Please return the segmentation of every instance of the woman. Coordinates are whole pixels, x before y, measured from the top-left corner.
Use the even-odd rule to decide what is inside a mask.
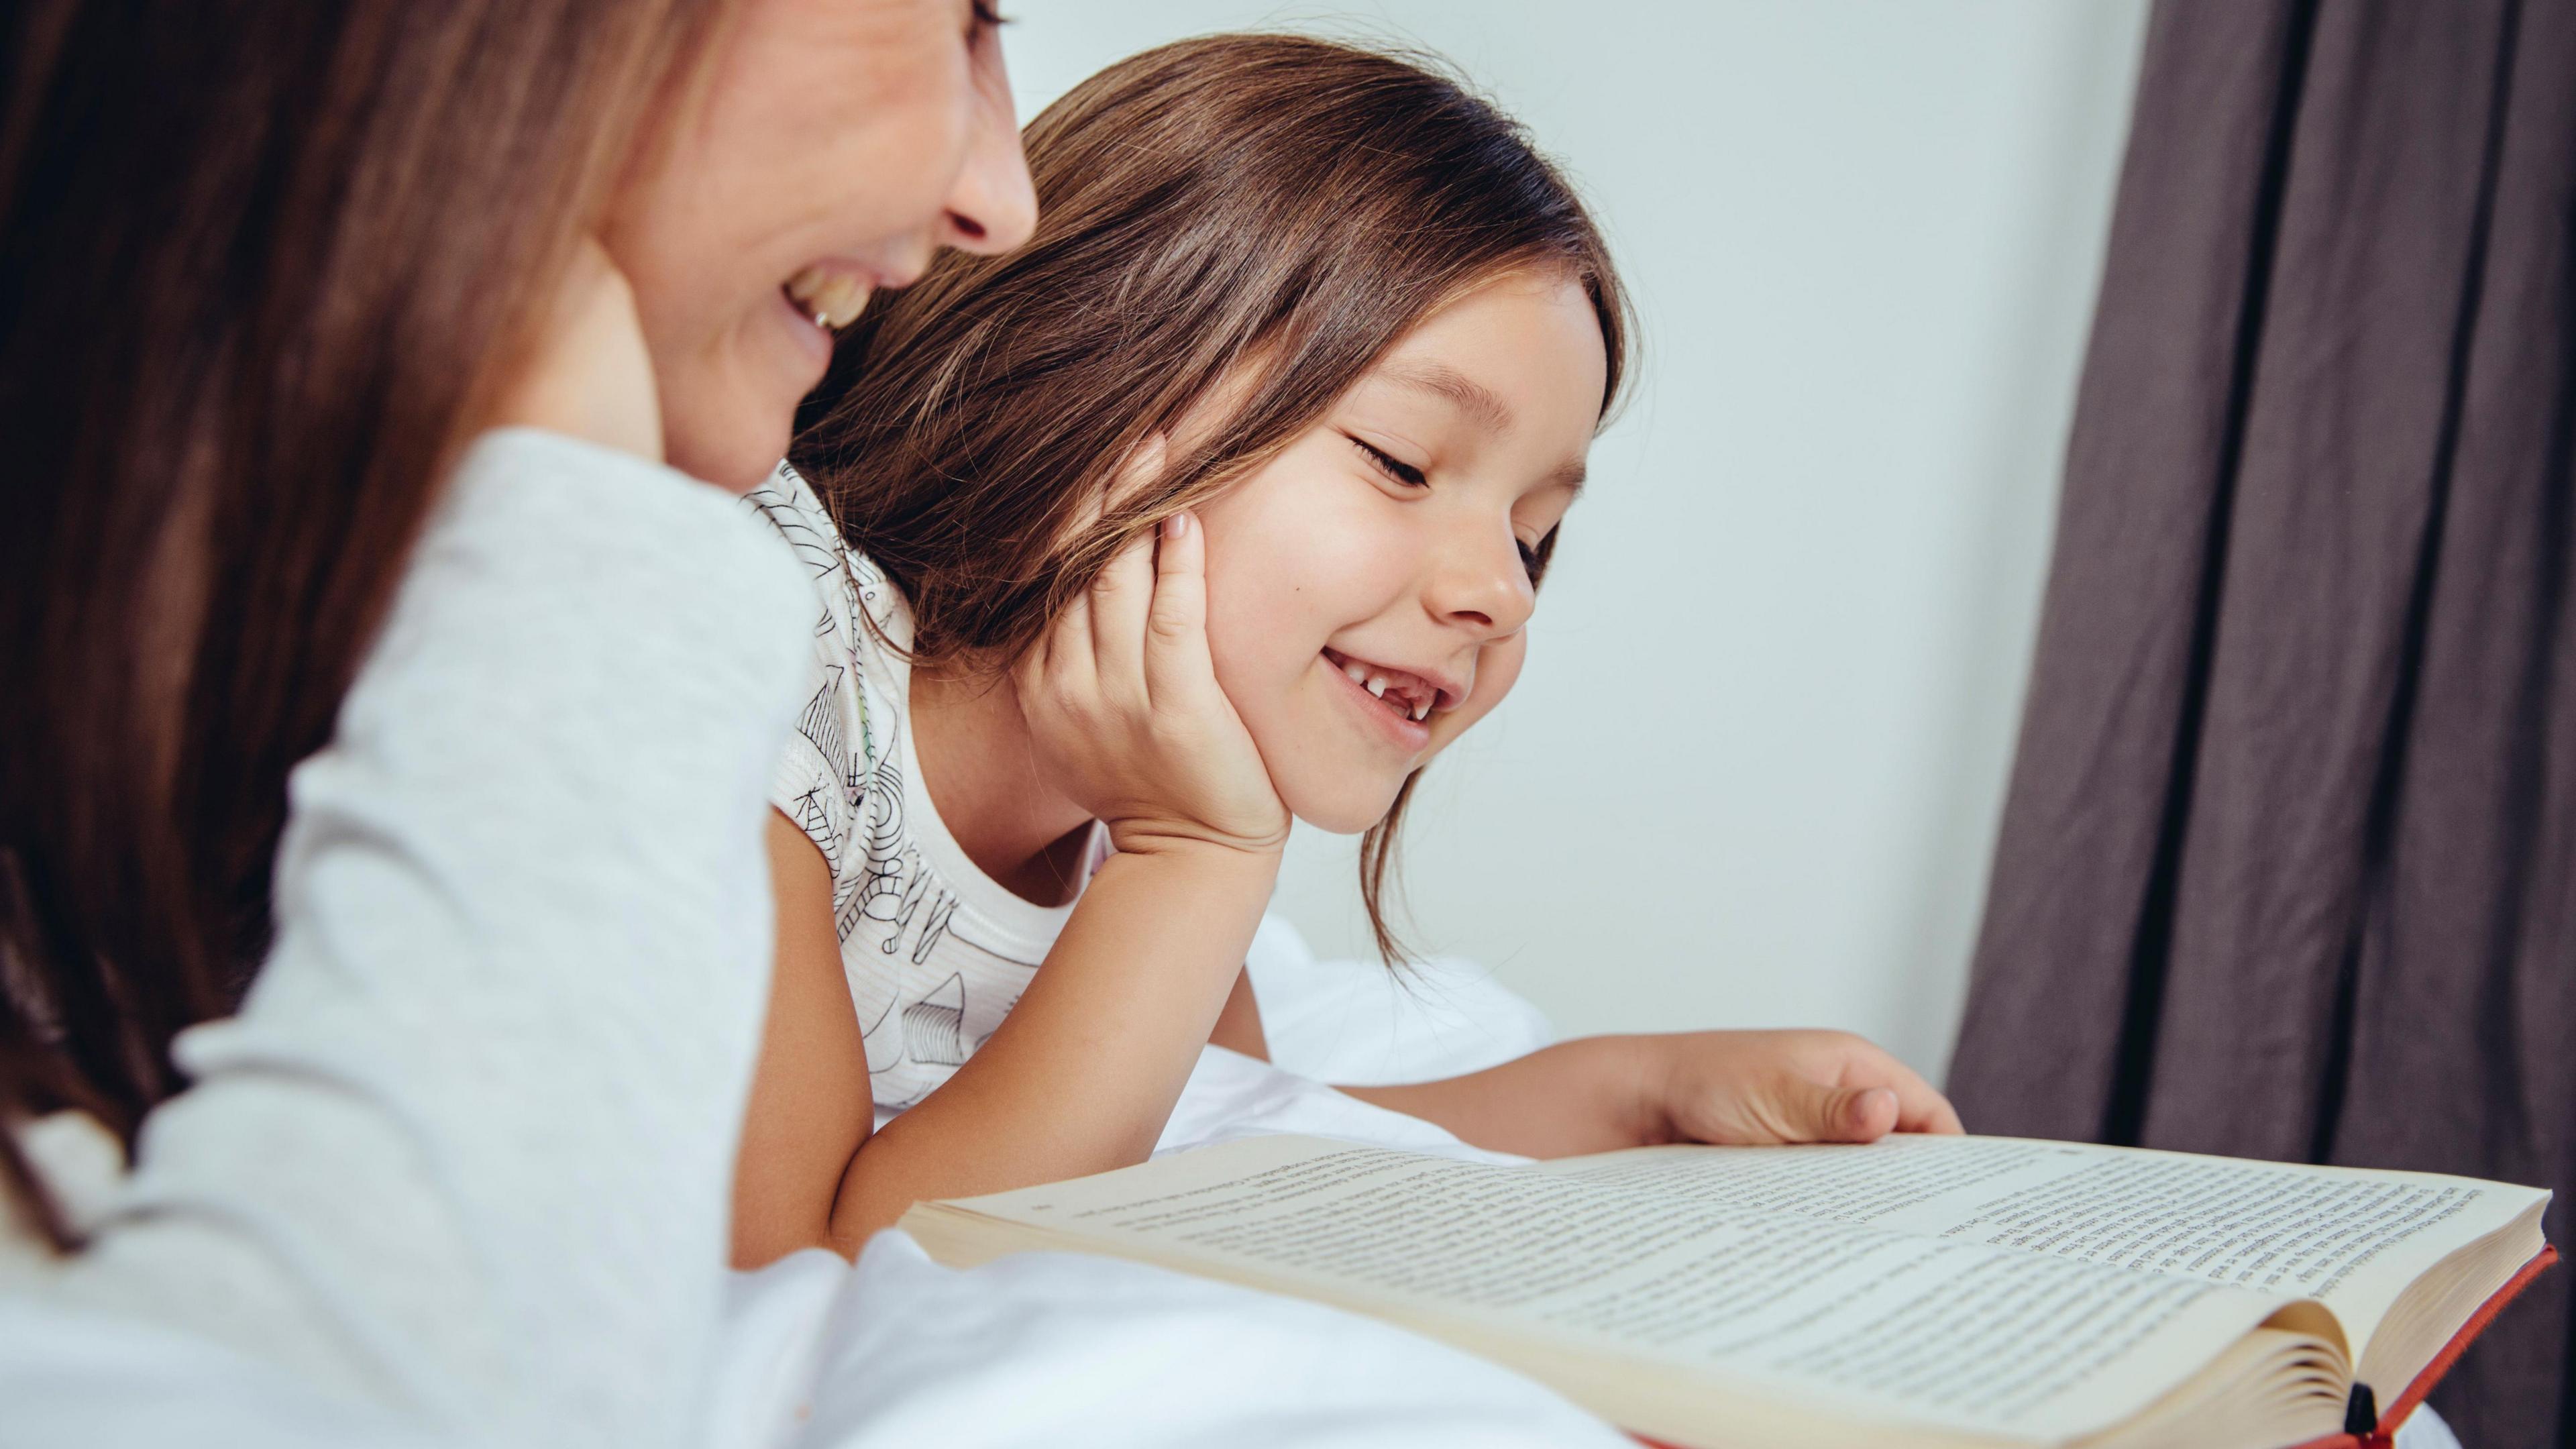
[[[688,1438],[721,1261],[727,1179],[767,977],[761,778],[792,708],[801,582],[733,504],[674,469],[738,490],[760,480],[867,289],[910,281],[940,245],[1000,251],[1026,236],[1033,213],[989,10],[970,0],[463,0],[435,6],[39,3],[14,8],[0,62],[0,410],[14,441],[0,563],[0,1173],[0,1442],[120,1442],[396,1438],[636,1444]]]

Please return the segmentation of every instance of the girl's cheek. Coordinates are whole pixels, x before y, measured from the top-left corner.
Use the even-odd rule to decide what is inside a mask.
[[[1467,702],[1447,714],[1445,727],[1435,736],[1435,751],[1445,746],[1479,722],[1509,694],[1522,670],[1527,654],[1527,635],[1525,631],[1483,647],[1478,653],[1476,679]]]
[[[1282,569],[1280,559],[1256,549],[1221,548],[1217,521],[1208,523],[1207,642],[1217,683],[1255,734],[1284,727],[1278,716],[1290,708],[1311,667],[1325,626],[1310,614],[1314,594],[1306,581]]]

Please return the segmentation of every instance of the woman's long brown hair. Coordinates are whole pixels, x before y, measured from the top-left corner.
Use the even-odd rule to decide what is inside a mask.
[[[1558,267],[1587,292],[1609,357],[1602,414],[1615,403],[1627,359],[1628,307],[1602,237],[1566,180],[1495,107],[1426,63],[1325,41],[1270,34],[1182,41],[1127,59],[1086,80],[1030,123],[1024,141],[1041,208],[1036,237],[1005,258],[944,257],[920,284],[872,306],[838,348],[831,376],[809,401],[791,456],[831,507],[846,537],[902,588],[913,611],[915,657],[943,666],[989,672],[1020,656],[1130,537],[1249,474],[1314,425],[1384,351],[1442,303],[1505,270]],[[1082,525],[1130,454],[1224,386],[1229,416],[1151,484],[1114,500],[1095,526]],[[1361,842],[1361,889],[1380,951],[1392,964],[1403,956],[1385,907],[1408,778],[1392,810]]]
[[[321,745],[457,446],[468,436],[660,97],[708,43],[723,0],[264,0],[30,0],[0,27],[0,407],[9,458],[0,495],[0,1178],[59,1245],[68,1235],[19,1150],[10,1120],[66,1106],[90,1112],[129,1141],[144,1112],[175,1090],[167,1049],[177,1030],[232,1009],[264,952],[288,769]]]

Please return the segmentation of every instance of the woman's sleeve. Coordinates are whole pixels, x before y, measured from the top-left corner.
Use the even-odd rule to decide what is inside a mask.
[[[52,1310],[92,1327],[124,1318],[145,1338],[213,1342],[340,1399],[470,1443],[645,1446],[694,1440],[719,1307],[731,1172],[768,982],[772,912],[761,845],[765,790],[797,704],[812,596],[784,547],[730,497],[662,468],[552,435],[520,429],[478,441],[424,538],[329,746],[295,770],[276,880],[276,944],[239,1016],[186,1032],[174,1055],[195,1084],[146,1121],[133,1174],[51,1287]]]

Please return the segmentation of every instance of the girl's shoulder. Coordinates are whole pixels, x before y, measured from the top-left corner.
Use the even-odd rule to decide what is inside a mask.
[[[745,503],[786,541],[814,586],[817,604],[805,704],[772,774],[770,802],[804,831],[821,850],[836,882],[836,896],[864,871],[862,828],[869,796],[893,790],[892,759],[908,693],[909,614],[900,592],[865,555],[848,545],[814,487],[796,470],[783,462],[768,480],[745,496]]]
[[[849,545],[810,481],[783,460],[766,481],[745,496],[745,502],[787,542],[822,598],[826,611],[819,631],[840,634],[849,647],[864,654],[880,654],[880,646],[891,643],[898,652],[909,645],[910,619],[901,594],[863,553]]]

